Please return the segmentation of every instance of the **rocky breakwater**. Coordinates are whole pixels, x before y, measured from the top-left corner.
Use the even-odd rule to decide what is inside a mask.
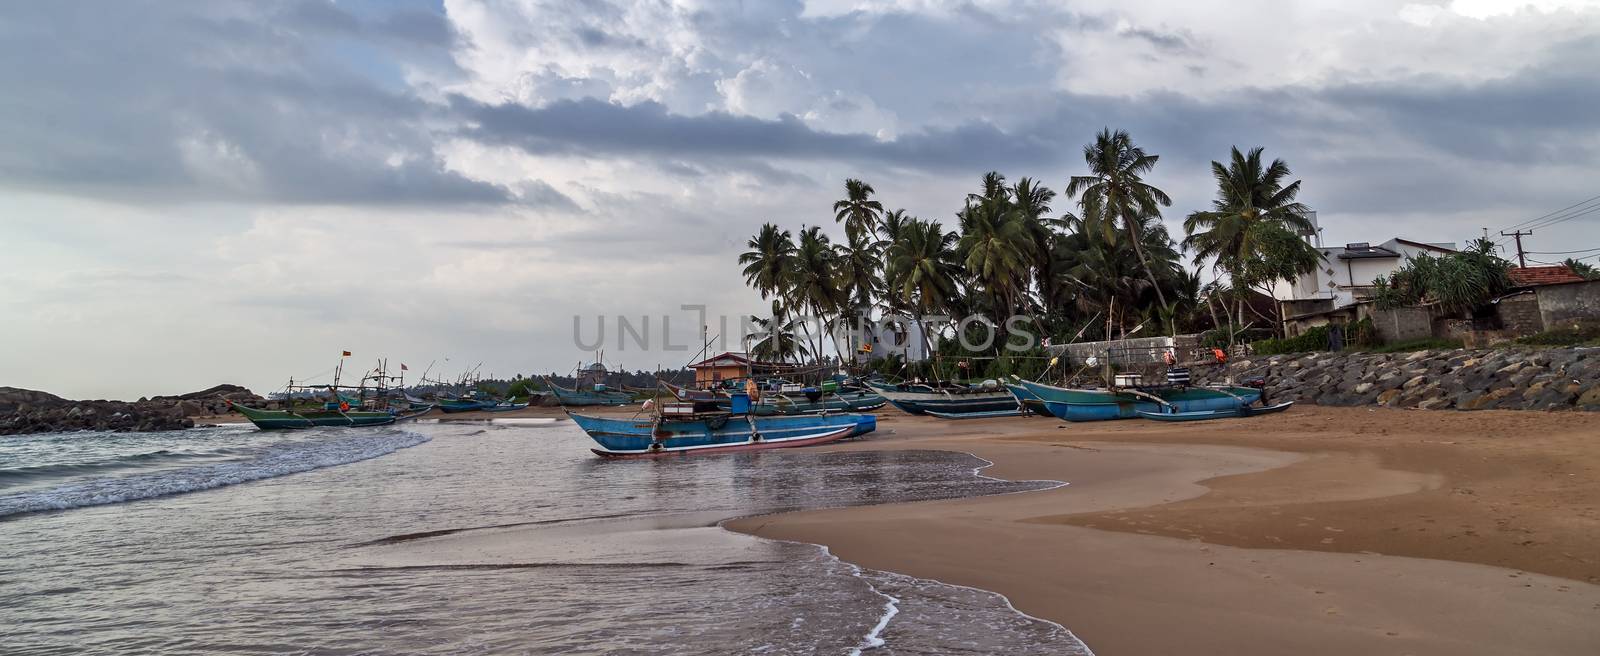
[[[1306,353],[1240,358],[1223,367],[1197,368],[1195,379],[1203,384],[1265,376],[1268,398],[1273,402],[1289,400],[1336,406],[1371,405],[1404,408],[1477,410],[1491,409],[1600,411],[1600,348],[1439,350],[1392,354],[1358,353]]]
[[[30,433],[88,430],[115,431],[155,431],[184,429],[195,426],[193,417],[227,413],[229,401],[245,403],[260,403],[262,399],[247,389],[232,385],[220,385],[210,389],[183,395],[145,398],[132,402],[108,400],[68,400],[45,392],[0,386],[0,435]]]

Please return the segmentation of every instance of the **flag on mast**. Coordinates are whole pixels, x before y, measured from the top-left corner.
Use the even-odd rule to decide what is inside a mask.
[[[408,368],[403,362],[400,367],[401,371],[406,371],[409,369]]]
[[[353,354],[349,351],[342,351],[342,357],[348,357],[352,355]]]

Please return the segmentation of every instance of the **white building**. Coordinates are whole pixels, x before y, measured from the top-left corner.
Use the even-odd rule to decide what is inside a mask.
[[[1380,244],[1354,243],[1339,247],[1317,247],[1323,258],[1316,269],[1291,283],[1280,281],[1273,286],[1273,297],[1277,301],[1289,334],[1294,335],[1308,327],[1338,321],[1336,317],[1344,315],[1347,320],[1355,320],[1354,305],[1371,298],[1375,278],[1391,274],[1404,265],[1407,260],[1423,254],[1438,256],[1456,252],[1454,242],[1428,243],[1395,238]]]

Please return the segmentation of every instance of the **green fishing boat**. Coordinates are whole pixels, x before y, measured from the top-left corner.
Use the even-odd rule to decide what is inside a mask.
[[[380,426],[418,417],[431,411],[435,405],[407,403],[400,406],[390,404],[391,381],[399,381],[403,390],[403,377],[387,375],[386,361],[380,360],[375,368],[363,376],[359,386],[339,385],[343,359],[351,354],[345,351],[335,371],[333,384],[324,385],[297,385],[292,378],[283,393],[283,409],[256,408],[234,403],[229,405],[259,428],[265,430],[296,429],[320,427],[347,427]],[[318,396],[325,392],[333,400],[295,408],[296,394]],[[346,395],[344,391],[352,391],[354,395]],[[403,392],[399,397],[405,399]]]

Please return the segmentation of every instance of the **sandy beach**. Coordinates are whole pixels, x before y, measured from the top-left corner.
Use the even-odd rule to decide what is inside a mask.
[[[885,412],[877,435],[835,449],[944,449],[968,452],[994,462],[983,474],[1004,479],[1055,479],[1071,483],[1058,489],[1001,496],[802,512],[732,521],[728,528],[764,537],[823,544],[854,564],[1001,592],[1021,611],[1067,625],[1100,654],[1594,654],[1600,648],[1600,416],[1573,413],[1409,411],[1310,407],[1271,417],[1176,425],[1139,422],[1072,424],[1034,417],[946,422]]]

